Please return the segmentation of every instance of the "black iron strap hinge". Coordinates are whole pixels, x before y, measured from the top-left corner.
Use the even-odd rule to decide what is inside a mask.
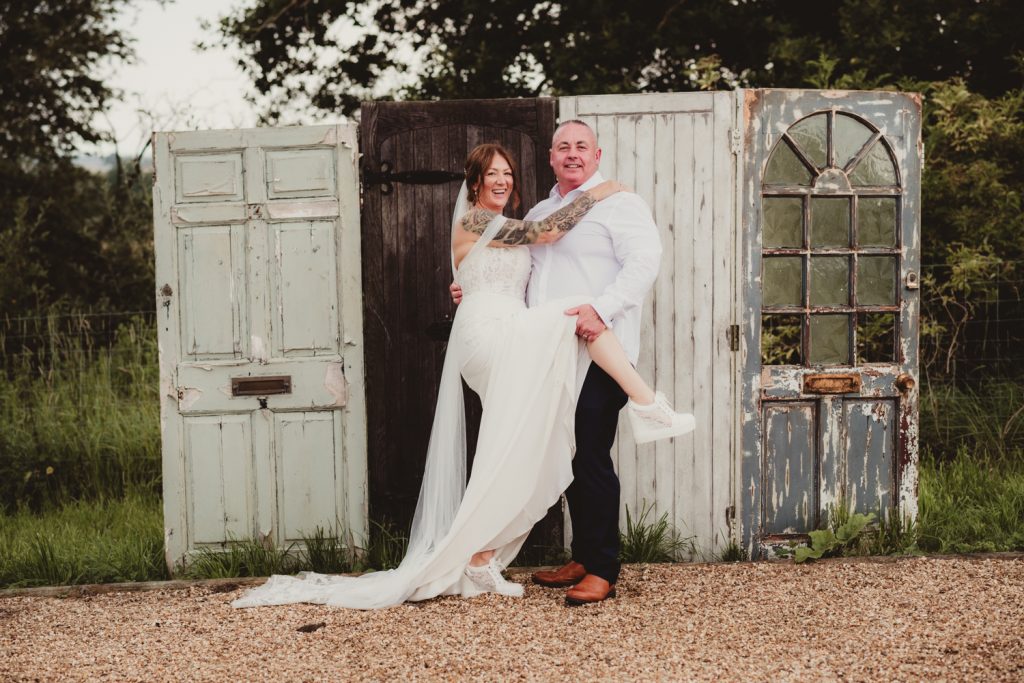
[[[728,327],[727,334],[729,345],[731,351],[738,351],[740,347],[740,329],[738,324],[733,324]]]
[[[393,183],[399,182],[410,184],[430,184],[434,185],[463,180],[465,173],[439,170],[418,170],[395,172],[390,162],[382,161],[379,170],[374,170],[368,165],[363,166],[362,181],[364,188],[368,188],[374,185],[382,185],[381,193],[387,195],[393,191]]]

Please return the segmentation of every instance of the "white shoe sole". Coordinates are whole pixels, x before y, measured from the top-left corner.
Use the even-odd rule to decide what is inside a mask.
[[[645,444],[656,440],[674,437],[684,435],[695,430],[695,418],[691,415],[687,415],[688,420],[684,418],[681,424],[671,426],[656,430],[639,431],[635,427],[633,430],[635,444]]]

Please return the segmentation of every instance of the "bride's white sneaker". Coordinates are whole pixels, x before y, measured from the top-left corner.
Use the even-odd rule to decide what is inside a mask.
[[[497,563],[496,559],[492,557],[486,565],[475,567],[468,564],[465,569],[466,576],[481,590],[485,592],[491,592],[513,597],[523,597],[525,588],[520,584],[508,581],[501,575],[501,569]]]
[[[695,430],[695,419],[692,414],[676,412],[661,392],[656,392],[654,403],[647,405],[639,405],[630,400],[628,404],[628,412],[635,443],[640,444],[647,443],[659,439],[683,435]]]

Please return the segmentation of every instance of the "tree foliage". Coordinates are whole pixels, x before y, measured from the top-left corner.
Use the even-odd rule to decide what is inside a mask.
[[[128,38],[114,24],[117,15],[128,7],[130,0],[56,0],[39,3],[16,0],[0,0],[0,274],[0,318],[58,305],[81,308],[120,308],[152,305],[149,189],[137,167],[126,171],[121,165],[107,177],[74,166],[70,158],[77,145],[102,139],[93,122],[116,94],[100,75],[104,67],[132,58]]]
[[[994,97],[1021,82],[1012,55],[1024,51],[1024,5],[1014,0],[840,0],[826,3],[810,0],[652,0],[635,6],[609,0],[432,0],[376,0],[370,4],[337,0],[259,0],[222,19],[220,29],[225,39],[243,50],[243,63],[259,93],[269,98],[268,120],[276,119],[284,103],[304,98],[321,111],[353,111],[361,99],[388,94],[404,98],[500,97],[582,93],[661,92],[730,85],[795,87],[808,85],[829,64],[827,79],[879,85],[902,79],[929,81],[961,77],[973,91]]]
[[[29,2],[25,0],[0,0],[0,159],[17,162],[32,161],[70,153],[77,143],[97,141],[100,137],[93,125],[96,115],[102,112],[113,92],[99,75],[101,68],[113,62],[130,59],[133,55],[127,39],[113,21],[131,0],[49,0],[45,2]]]

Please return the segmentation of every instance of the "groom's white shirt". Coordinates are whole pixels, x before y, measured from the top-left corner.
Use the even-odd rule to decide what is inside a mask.
[[[648,205],[637,194],[620,192],[595,205],[574,228],[554,244],[531,246],[533,269],[527,292],[528,306],[533,306],[564,297],[579,295],[594,296],[593,306],[600,317],[615,333],[630,360],[635,364],[639,356],[642,306],[644,299],[657,277],[662,249],[658,230]],[[547,199],[540,202],[525,216],[525,220],[541,220],[576,198],[579,194],[605,180],[598,171],[580,187],[562,196],[556,184]]]

